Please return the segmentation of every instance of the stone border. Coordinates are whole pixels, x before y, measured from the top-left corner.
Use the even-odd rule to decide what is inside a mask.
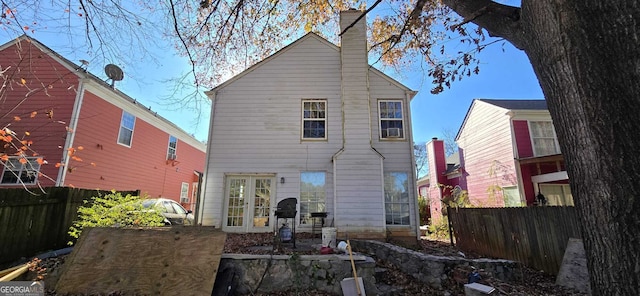
[[[447,279],[449,272],[456,267],[463,266],[472,266],[489,274],[494,277],[504,281],[513,281],[519,279],[520,273],[519,263],[514,261],[499,259],[468,259],[461,257],[438,256],[426,254],[401,247],[391,244],[377,241],[351,240],[351,244],[354,250],[374,256],[378,259],[389,263],[418,280],[429,285],[434,288],[441,289],[443,281]]]
[[[223,254],[218,271],[218,276],[216,280],[216,287],[219,281],[229,283],[233,293],[244,295],[252,294],[259,284],[258,292],[266,293],[279,291],[294,290],[302,291],[314,289],[337,295],[343,295],[340,283],[344,278],[353,277],[349,255],[272,255]],[[366,295],[375,295],[379,293],[375,283],[375,262],[370,256],[354,255],[354,259],[358,276],[363,278]]]

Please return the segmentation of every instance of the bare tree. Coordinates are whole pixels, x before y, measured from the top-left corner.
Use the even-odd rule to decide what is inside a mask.
[[[428,160],[426,145],[423,141],[422,143],[415,144],[413,145],[414,149],[414,156],[416,164],[416,176],[419,178],[425,177],[424,176],[429,173]]]
[[[456,132],[452,129],[447,127],[442,129],[443,140],[444,142],[444,147],[446,156],[450,156],[457,152],[458,152],[458,146],[456,142]]]

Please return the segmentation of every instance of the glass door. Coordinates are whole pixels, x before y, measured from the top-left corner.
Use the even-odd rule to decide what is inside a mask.
[[[265,232],[270,230],[271,213],[273,197],[272,185],[275,184],[275,178],[268,176],[228,176],[226,185],[225,218],[224,230],[234,232]]]

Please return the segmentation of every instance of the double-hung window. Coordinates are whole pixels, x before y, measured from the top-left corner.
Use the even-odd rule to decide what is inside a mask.
[[[326,200],[325,186],[326,182],[325,172],[302,172],[300,176],[300,225],[308,225],[312,223],[311,218],[311,213],[318,212],[325,212],[326,208],[325,204]]]
[[[557,141],[553,124],[551,121],[529,121],[529,127],[531,135],[532,145],[534,152],[534,156],[542,156],[549,155],[560,154],[560,150]]]
[[[384,177],[385,214],[387,225],[410,225],[409,181],[407,172],[385,172]]]
[[[38,175],[40,170],[40,163],[37,158],[11,157],[4,162],[4,166],[0,183],[3,184],[23,184],[27,185],[32,184],[36,184]]]
[[[169,138],[168,148],[167,157],[168,160],[175,160],[176,158],[177,145],[177,141],[178,141],[176,137],[170,135]]]
[[[378,100],[378,106],[380,129],[380,139],[404,139],[404,121],[402,100]]]
[[[135,116],[123,110],[121,121],[119,133],[118,138],[118,143],[130,147],[132,143],[132,140],[135,123]]]
[[[326,130],[327,118],[327,100],[313,99],[315,100],[302,100],[302,139],[307,140],[323,140],[327,138]]]

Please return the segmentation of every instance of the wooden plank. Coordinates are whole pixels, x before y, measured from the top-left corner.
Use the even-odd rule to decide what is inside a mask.
[[[189,227],[129,228],[91,228],[83,230],[82,235],[70,256],[67,260],[56,289],[58,294],[107,294],[116,291],[126,294],[181,295],[211,295],[225,240],[226,234],[211,227]]]

